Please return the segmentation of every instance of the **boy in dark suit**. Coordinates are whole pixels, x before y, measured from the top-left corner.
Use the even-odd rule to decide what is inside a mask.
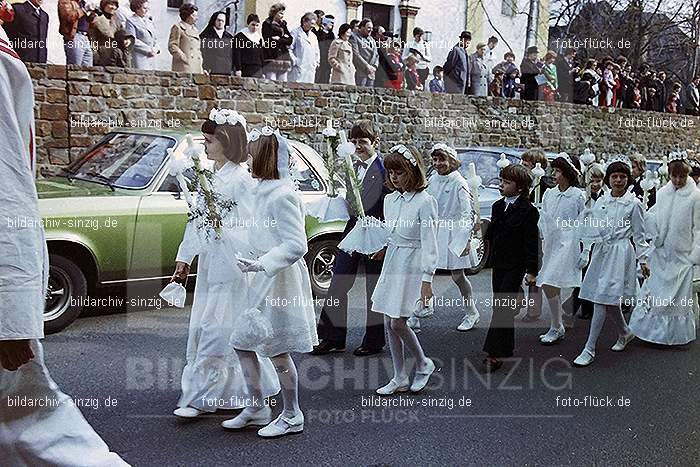
[[[512,357],[515,341],[514,318],[519,309],[518,298],[521,294],[523,278],[528,285],[535,285],[538,268],[539,231],[537,226],[539,217],[538,211],[531,203],[528,196],[531,182],[529,171],[523,165],[509,165],[501,170],[499,190],[504,197],[492,205],[492,218],[487,230],[485,237],[490,243],[492,259],[493,316],[483,349],[488,355],[484,362],[486,372],[491,372],[500,368],[503,363],[500,359]]]
[[[348,293],[354,283],[360,261],[364,261],[366,288],[366,306],[367,314],[365,335],[362,344],[353,352],[357,356],[367,356],[381,352],[385,344],[383,318],[381,314],[371,311],[371,298],[380,274],[383,262],[358,253],[348,254],[338,249],[331,283],[321,315],[318,327],[318,334],[321,341],[311,354],[318,355],[344,351],[347,331],[347,317]],[[384,198],[389,191],[385,184],[386,172],[381,158],[376,149],[379,143],[379,136],[372,122],[368,120],[360,120],[350,130],[350,139],[357,147],[354,166],[362,186],[361,198],[365,215],[383,220],[383,206]],[[357,214],[351,211],[350,218],[343,233],[343,238],[350,232],[357,222]]]

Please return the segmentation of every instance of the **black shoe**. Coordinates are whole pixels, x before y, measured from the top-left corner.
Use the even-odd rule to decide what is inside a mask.
[[[356,356],[368,356],[378,354],[382,352],[383,352],[383,348],[374,348],[362,346],[361,346],[354,350],[353,354]]]
[[[344,352],[346,349],[344,345],[325,340],[322,340],[311,352],[312,355],[327,355],[325,354]]]
[[[503,365],[503,361],[495,358],[488,357],[483,360],[483,369],[485,373],[492,373],[500,369]]]

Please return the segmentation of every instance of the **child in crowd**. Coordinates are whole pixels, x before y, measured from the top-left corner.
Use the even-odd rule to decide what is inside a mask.
[[[580,238],[584,242],[579,264],[582,268],[587,264],[592,244],[593,248],[589,266],[581,286],[579,297],[593,302],[594,310],[588,339],[582,352],[574,361],[575,366],[586,366],[591,364],[595,357],[595,347],[607,315],[614,321],[619,337],[612,350],[621,352],[635,336],[626,324],[620,305],[629,303],[637,294],[636,258],[640,261],[643,276],[649,276],[649,271],[646,262],[647,243],[645,237],[643,222],[644,211],[640,202],[628,189],[632,181],[632,163],[627,156],[617,156],[609,161],[604,180],[610,191],[603,194],[596,202],[593,208],[580,223]]]
[[[421,81],[417,69],[418,59],[414,55],[410,55],[405,59],[406,69],[404,73],[404,77],[406,84],[406,88],[410,90],[423,91],[423,85]]]
[[[386,196],[384,203],[384,216],[389,232],[388,246],[374,255],[376,259],[384,258],[384,265],[376,288],[372,296],[372,310],[384,314],[394,373],[388,384],[377,389],[377,394],[386,395],[407,391],[418,392],[425,387],[436,367],[433,361],[426,356],[415,333],[407,324],[407,320],[418,309],[432,306],[432,278],[438,263],[436,232],[437,218],[437,202],[426,190],[425,170],[420,154],[414,149],[400,144],[391,148],[389,155],[385,157],[384,163],[389,175],[387,185],[396,191]],[[416,359],[415,376],[413,382],[409,387],[409,375],[406,367],[405,350],[409,351]]]
[[[483,349],[487,354],[484,364],[487,372],[497,371],[503,364],[501,359],[513,356],[515,341],[514,319],[518,309],[517,300],[521,292],[523,277],[528,285],[535,285],[538,268],[537,252],[539,240],[538,225],[539,213],[529,200],[528,196],[531,182],[531,177],[527,169],[521,165],[510,165],[501,169],[499,190],[503,197],[492,206],[492,218],[485,237],[490,243],[492,258],[493,315]]]
[[[540,342],[544,345],[551,345],[564,338],[565,330],[562,320],[563,311],[560,294],[562,288],[576,288],[581,286],[581,270],[577,265],[581,251],[575,225],[585,206],[586,198],[584,193],[579,187],[580,163],[577,157],[562,153],[551,162],[557,186],[547,190],[544,195],[540,213],[539,226],[543,239],[543,263],[538,275],[537,286],[542,288],[548,300],[551,320],[548,332],[540,336]]]
[[[671,156],[668,166],[670,181],[658,191],[655,205],[646,216],[646,226],[648,237],[652,238],[653,244],[649,260],[650,277],[642,286],[628,326],[635,335],[644,341],[666,345],[684,345],[696,339],[696,323],[693,306],[693,265],[700,265],[700,192],[689,175],[691,168],[684,154],[678,153]]]
[[[404,79],[404,66],[401,60],[401,47],[400,42],[392,41],[387,51],[387,64],[391,69],[385,84],[385,88],[400,90],[402,87]]]
[[[504,61],[497,65],[493,70],[494,75],[498,71],[502,71],[504,75],[503,88],[503,97],[511,98],[515,98],[516,92],[518,92],[519,86],[516,79],[520,77],[520,72],[515,62],[515,54],[509,51],[504,54]]]
[[[503,97],[503,79],[504,75],[502,71],[498,70],[494,72],[493,79],[489,85],[489,95],[496,97]]]
[[[443,68],[440,66],[435,66],[433,69],[433,78],[429,84],[429,90],[434,93],[442,93],[446,92],[444,83],[443,78]]]
[[[134,45],[134,36],[129,34],[123,29],[120,29],[115,32],[114,41],[118,47],[111,47],[111,56],[108,61],[109,65],[124,68],[132,68],[132,52]]]
[[[450,271],[453,280],[459,289],[467,312],[456,330],[468,331],[478,323],[480,318],[476,305],[471,284],[465,273],[465,269],[473,267],[469,254],[469,248],[474,229],[477,225],[478,215],[474,209],[470,188],[458,169],[461,164],[455,149],[444,144],[437,144],[432,148],[431,153],[435,173],[430,180],[428,191],[438,202],[438,226],[437,233],[439,258],[438,268]]]

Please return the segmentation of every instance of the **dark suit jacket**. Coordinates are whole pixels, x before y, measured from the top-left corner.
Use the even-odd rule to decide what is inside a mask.
[[[492,205],[492,217],[485,236],[489,241],[493,268],[506,269],[523,269],[528,273],[536,275],[538,271],[539,232],[537,225],[539,217],[539,212],[526,197],[521,196],[504,212],[506,199],[502,198]]]
[[[469,89],[470,81],[470,61],[464,48],[460,44],[456,44],[449,53],[443,68],[446,93],[465,94],[465,91]]]
[[[46,42],[48,29],[49,17],[45,10],[40,10],[40,15],[36,16],[36,11],[33,5],[28,1],[21,4],[14,4],[15,16],[14,21],[3,26],[17,53],[23,62],[43,63],[47,63],[47,46]]]
[[[521,98],[524,100],[538,100],[539,94],[539,86],[536,79],[536,76],[541,73],[541,69],[537,64],[526,57],[521,63],[520,72],[521,70],[521,84],[525,87],[521,94]]]
[[[573,92],[573,78],[571,74],[572,68],[566,60],[563,55],[559,55],[556,59],[555,64],[557,72],[558,88],[564,102],[572,102]]]
[[[366,216],[371,216],[377,219],[384,220],[384,215],[383,206],[385,197],[390,191],[386,184],[386,173],[381,156],[378,154],[374,162],[368,168],[362,183],[362,188],[361,197],[364,210]],[[351,207],[351,217],[346,226],[343,236],[345,236],[355,225],[357,221],[357,215],[353,212]]]

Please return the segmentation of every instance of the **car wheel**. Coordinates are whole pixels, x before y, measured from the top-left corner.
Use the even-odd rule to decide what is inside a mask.
[[[339,241],[332,239],[325,239],[312,242],[309,247],[309,250],[306,256],[306,260],[311,281],[312,289],[314,296],[325,296],[329,289],[333,273],[333,269],[337,254],[337,246]]]
[[[87,296],[87,283],[84,273],[74,262],[64,257],[56,255],[49,255],[49,275],[44,314],[44,329],[46,334],[56,333],[66,328],[80,315],[84,302],[83,298]]]
[[[477,265],[471,268],[466,269],[465,271],[467,275],[475,275],[479,273],[486,265],[489,257],[490,249],[489,241],[483,238],[486,232],[488,225],[488,221],[483,221],[482,226],[482,238],[478,250],[478,255],[479,261]]]

